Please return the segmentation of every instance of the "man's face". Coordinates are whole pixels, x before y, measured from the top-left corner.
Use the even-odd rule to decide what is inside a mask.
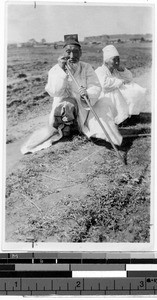
[[[114,56],[116,57],[111,58],[106,62],[109,68],[113,69],[117,69],[118,68],[120,64],[120,60],[119,56]]]
[[[64,57],[66,57],[68,59],[70,63],[75,63],[79,62],[82,52],[80,47],[76,45],[67,45],[64,49]]]
[[[117,69],[118,68],[120,64],[120,60],[119,56],[115,56],[113,59],[113,63],[114,69]]]

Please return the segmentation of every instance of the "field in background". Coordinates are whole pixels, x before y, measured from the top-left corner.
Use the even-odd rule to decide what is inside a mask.
[[[48,71],[51,67],[57,63],[58,56],[62,53],[62,48],[55,50],[51,47],[45,48],[31,48],[22,48],[8,49],[7,76],[7,119],[8,123],[7,130],[8,143],[11,138],[10,134],[13,126],[24,120],[27,120],[35,116],[44,115],[50,112],[52,101],[44,89],[47,81]],[[151,43],[140,43],[136,44],[121,44],[116,46],[121,56],[122,63],[130,69],[135,77],[138,77],[145,72],[151,67],[152,55]],[[82,60],[91,64],[95,69],[102,64],[102,45],[89,46],[85,45],[83,48]],[[151,82],[151,77],[149,83]]]
[[[9,171],[6,181],[6,241],[13,242],[28,242],[32,240],[42,242],[149,242],[150,238],[150,181],[151,139],[149,135],[151,128],[151,118],[150,113],[144,113],[137,117],[133,117],[119,128],[123,134],[135,134],[148,133],[147,137],[124,139],[123,143],[119,150],[126,159],[129,165],[123,166],[108,143],[96,140],[87,140],[84,136],[78,135],[74,136],[69,140],[65,139],[50,148],[31,155],[24,156],[20,158],[19,151],[21,140],[36,128],[40,128],[46,121],[52,105],[52,100],[44,90],[47,80],[48,71],[57,61],[62,49],[44,48],[19,48],[17,49],[8,49],[7,76],[7,147],[11,156],[7,155],[7,166],[13,160],[12,167]],[[150,43],[140,43],[138,44],[121,44],[117,45],[122,61],[132,72],[138,83],[147,87],[148,112],[150,111],[151,95],[151,78],[147,75],[151,74],[152,49]],[[83,50],[82,60],[91,64],[95,70],[102,63],[102,51],[99,45],[92,46],[84,45]]]

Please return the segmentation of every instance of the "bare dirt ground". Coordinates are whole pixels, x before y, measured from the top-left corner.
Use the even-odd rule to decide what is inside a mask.
[[[130,68],[134,75],[136,82],[147,89],[147,103],[145,111],[138,116],[130,119],[119,127],[122,134],[148,134],[148,136],[125,139],[119,151],[127,159],[127,167],[119,161],[110,145],[104,141],[96,140],[89,140],[85,137],[77,134],[69,139],[63,139],[48,149],[30,155],[22,156],[20,152],[20,147],[22,143],[29,134],[46,123],[51,109],[52,101],[44,89],[47,78],[47,72],[56,61],[61,50],[45,49],[9,49],[8,54],[7,110],[7,132],[6,139],[7,143],[6,168],[7,173],[6,184],[6,242],[28,242],[32,240],[42,242],[149,242],[150,236],[150,181],[151,139],[150,135],[151,127],[151,93],[152,89],[151,68],[151,46],[145,45],[132,45],[131,49],[126,46],[120,46],[124,63]],[[94,68],[101,64],[102,55],[98,48],[85,47],[82,60],[90,62]]]

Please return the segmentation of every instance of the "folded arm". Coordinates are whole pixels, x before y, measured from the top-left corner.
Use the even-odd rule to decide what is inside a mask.
[[[125,68],[124,67],[124,71],[118,72],[118,76],[123,80],[124,80],[124,83],[128,83],[132,81],[133,79],[132,73],[127,69]]]

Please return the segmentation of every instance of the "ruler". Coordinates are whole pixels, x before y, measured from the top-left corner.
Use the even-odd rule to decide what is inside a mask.
[[[157,295],[157,278],[153,277],[119,278],[60,278],[47,278],[43,277],[37,278],[20,278],[0,278],[0,295],[50,295],[54,294],[59,295]]]
[[[52,253],[54,252],[40,253],[0,253],[0,295],[157,295],[157,261],[156,256],[148,255],[145,254],[145,258],[139,255],[119,254],[110,255],[103,253],[93,254],[89,253]]]

